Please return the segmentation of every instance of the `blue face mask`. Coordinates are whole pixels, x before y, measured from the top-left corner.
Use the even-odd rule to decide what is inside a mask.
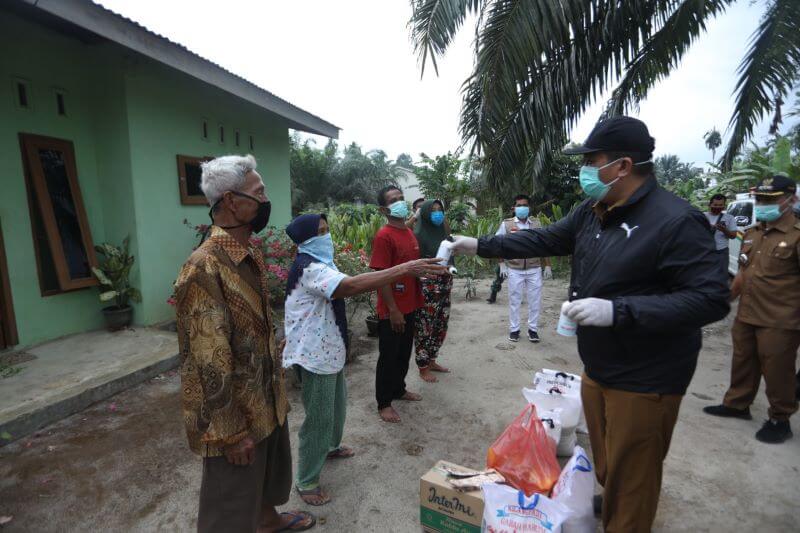
[[[445,216],[444,212],[440,211],[435,211],[430,214],[431,221],[435,226],[439,226],[443,224],[445,217]]]
[[[619,177],[608,183],[604,183],[599,176],[599,171],[617,162],[620,158],[600,167],[589,166],[585,165],[581,167],[579,177],[580,184],[585,194],[596,201],[600,201],[604,199],[612,187],[619,179]],[[636,165],[649,164],[651,160],[635,163],[633,164]]]
[[[781,209],[780,204],[773,204],[769,205],[755,205],[755,214],[756,220],[766,222],[772,222],[780,218],[785,210]]]
[[[399,218],[404,219],[408,217],[409,211],[408,204],[403,200],[398,200],[389,206],[390,215],[395,218]]]
[[[523,220],[528,218],[530,211],[529,207],[527,206],[516,206],[515,209],[515,214],[518,219]]]
[[[330,233],[326,233],[325,235],[317,236],[310,238],[298,246],[298,253],[305,253],[330,266],[336,268],[333,262],[334,248]]]

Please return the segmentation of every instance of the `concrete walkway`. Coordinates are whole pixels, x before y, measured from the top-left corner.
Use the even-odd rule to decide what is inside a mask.
[[[95,402],[102,400],[175,366],[178,361],[177,339],[174,333],[148,328],[136,328],[116,332],[98,331],[69,336],[24,350],[32,359],[19,365],[21,372],[0,381],[0,434],[7,432],[14,441],[46,425],[83,409]],[[0,440],[0,445],[5,444],[8,440]]]

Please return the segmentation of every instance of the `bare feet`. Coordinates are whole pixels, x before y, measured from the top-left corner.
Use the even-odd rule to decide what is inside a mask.
[[[262,523],[258,528],[258,533],[274,533],[282,531],[302,531],[312,528],[316,523],[316,518],[309,513],[301,511],[281,512],[275,520]]]
[[[337,449],[328,453],[327,458],[330,459],[344,459],[351,458],[355,455],[355,451],[351,448],[347,446],[340,445]]]
[[[406,391],[406,393],[398,399],[405,401],[420,401],[422,400],[422,396],[418,394],[412,392]]]
[[[439,380],[433,375],[430,367],[428,368],[421,368],[419,371],[421,379],[426,382],[431,383],[435,383]]]
[[[399,423],[401,420],[399,415],[392,406],[390,406],[379,410],[379,414],[382,420],[386,422],[393,423]]]
[[[307,504],[313,506],[321,506],[330,502],[331,500],[330,496],[319,486],[309,490],[302,490],[297,487],[297,491],[303,501]]]
[[[434,372],[449,373],[450,371],[449,369],[440,365],[434,361],[431,361],[431,362],[428,368],[432,371]]]

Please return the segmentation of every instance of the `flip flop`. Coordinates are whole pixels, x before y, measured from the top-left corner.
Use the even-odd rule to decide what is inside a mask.
[[[351,458],[355,455],[355,451],[353,449],[346,446],[340,446],[340,447],[328,453],[327,458],[330,459],[342,459]]]
[[[288,531],[304,531],[316,526],[316,518],[309,513],[301,511],[297,511],[295,512],[284,512],[278,513],[282,516],[287,515],[294,517],[284,528],[277,530],[277,533]],[[311,522],[307,526],[293,527],[295,526],[306,518],[310,518]]]
[[[298,493],[307,505],[316,506],[322,506],[330,503],[331,499],[329,495],[328,495],[326,500],[321,503],[316,504],[305,500],[303,496],[317,496],[323,498],[321,486],[317,486],[316,488],[307,490],[302,490],[296,487],[295,487]]]

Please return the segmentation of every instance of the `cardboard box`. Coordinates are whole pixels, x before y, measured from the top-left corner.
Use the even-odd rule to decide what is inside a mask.
[[[460,492],[451,487],[447,481],[447,473],[441,469],[442,465],[447,465],[459,468],[464,468],[444,461],[440,461],[420,479],[420,519],[423,531],[441,533],[480,533],[484,506],[482,491],[478,490],[466,492]]]

